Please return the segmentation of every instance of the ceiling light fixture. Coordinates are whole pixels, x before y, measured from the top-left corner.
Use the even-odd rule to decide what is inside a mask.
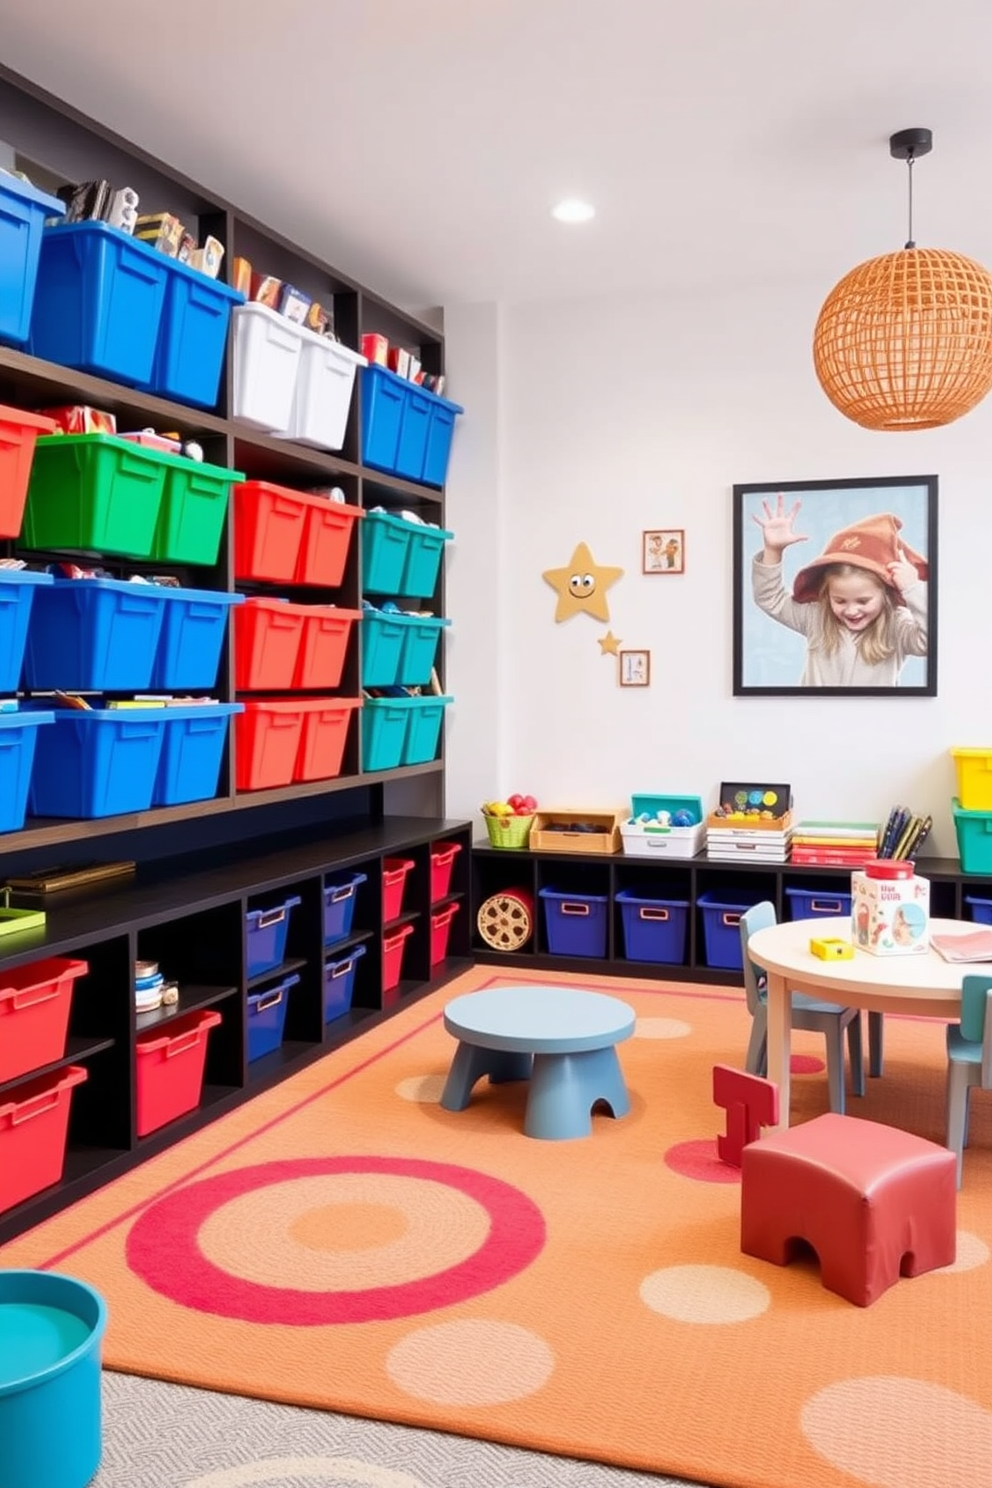
[[[842,278],[824,301],[813,335],[814,368],[825,394],[839,411],[863,427],[887,432],[945,426],[974,408],[992,390],[992,275],[976,261],[951,251],[918,248],[913,240],[913,161],[931,152],[933,135],[928,128],[903,129],[889,138],[891,156],[907,162],[909,231],[904,249],[863,263]]]
[[[587,203],[577,199],[565,199],[552,208],[552,215],[560,222],[570,224],[584,223],[590,221],[595,215],[595,208]]]

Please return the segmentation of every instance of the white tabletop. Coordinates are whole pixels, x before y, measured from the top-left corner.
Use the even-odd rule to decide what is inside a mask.
[[[603,1048],[631,1037],[637,1017],[631,1007],[616,997],[569,988],[535,985],[489,989],[456,997],[447,1005],[444,1015],[444,1027],[455,1037],[484,1048],[533,1053],[571,1053]]]
[[[811,938],[839,938],[849,942],[851,937],[850,917],[838,918],[821,917],[780,923],[757,931],[749,938],[749,953],[752,960],[767,971],[783,976],[801,990],[822,989],[838,994],[831,1000],[847,1005],[915,1012],[922,1016],[953,1017],[959,1008],[963,974],[982,968],[947,962],[932,948],[923,953],[881,957],[856,947],[853,959],[823,961],[808,949]],[[931,919],[930,933],[967,934],[974,930],[970,923],[955,920]]]

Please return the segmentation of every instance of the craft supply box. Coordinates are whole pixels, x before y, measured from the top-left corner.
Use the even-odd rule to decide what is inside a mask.
[[[929,947],[929,912],[930,882],[915,874],[912,863],[900,860],[881,860],[851,873],[852,905],[851,911],[852,941],[857,948],[878,956],[918,955],[926,953]]]
[[[686,859],[695,857],[703,848],[706,828],[701,798],[697,796],[677,795],[634,795],[631,799],[632,816],[620,824],[623,854],[630,855]],[[673,815],[680,810],[692,811],[696,825],[679,827],[658,823],[657,816],[658,811],[666,811]],[[648,812],[654,820],[643,823],[637,818]]]

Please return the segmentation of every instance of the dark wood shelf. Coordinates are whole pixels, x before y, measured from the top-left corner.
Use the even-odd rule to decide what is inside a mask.
[[[17,1087],[24,1083],[49,1074],[73,1064],[78,1064],[95,1055],[114,1046],[114,1038],[90,1038],[70,1036],[67,1040],[63,1057],[8,1080],[0,1082],[0,1098],[6,1093],[15,1091]]]
[[[248,1085],[254,1086],[258,1083],[269,1084],[276,1083],[283,1078],[286,1072],[300,1064],[301,1060],[323,1050],[320,1041],[309,1041],[284,1039],[281,1045],[271,1052],[251,1061],[247,1068]]]
[[[383,923],[382,932],[385,937],[395,933],[402,925],[414,923],[421,918],[421,912],[417,910],[409,910]]]
[[[240,992],[236,987],[216,987],[189,985],[181,986],[178,1003],[135,1014],[135,1031],[141,1035],[194,1011],[205,1008]]]
[[[377,932],[370,930],[360,930],[351,932],[348,936],[323,946],[323,960],[331,962],[346,958],[349,950],[360,944],[364,944],[375,938]]]
[[[440,504],[444,499],[444,490],[423,485],[364,466],[361,469],[363,488],[365,495],[364,505],[368,507],[377,503],[367,499],[370,492],[373,497],[380,493],[386,496],[404,496],[414,500]]]
[[[292,958],[284,961],[276,968],[259,974],[247,980],[247,987],[249,992],[260,986],[264,986],[274,981],[290,975],[308,964],[306,958]]]

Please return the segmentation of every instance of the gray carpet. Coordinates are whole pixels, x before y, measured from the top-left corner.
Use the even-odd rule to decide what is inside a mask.
[[[467,1438],[223,1395],[105,1371],[103,1417],[104,1457],[92,1488],[328,1488],[342,1484],[360,1488],[681,1488],[674,1479],[539,1454]]]

